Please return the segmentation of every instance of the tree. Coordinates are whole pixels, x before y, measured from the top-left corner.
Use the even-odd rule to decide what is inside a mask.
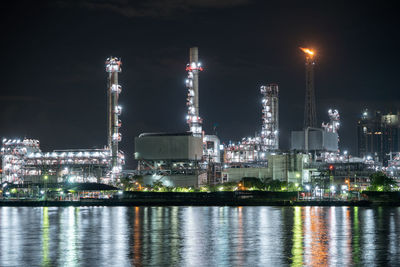
[[[397,183],[393,178],[389,177],[385,174],[382,172],[375,172],[377,173],[373,173],[370,177],[370,185],[368,188],[369,191],[391,191],[396,188],[397,188]]]
[[[281,182],[280,180],[271,180],[267,182],[266,182],[265,186],[268,192],[269,191],[282,191],[282,190],[285,186],[287,189],[287,183],[284,181]]]

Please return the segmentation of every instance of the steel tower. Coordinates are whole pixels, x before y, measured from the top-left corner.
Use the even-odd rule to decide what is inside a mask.
[[[121,125],[121,121],[119,120],[119,116],[121,113],[121,108],[118,104],[119,95],[121,92],[121,87],[118,83],[118,73],[121,72],[121,62],[119,58],[113,57],[109,57],[105,63],[106,67],[106,71],[108,74],[108,93],[107,97],[108,107],[108,149],[110,150],[111,158],[110,164],[111,170],[111,177],[112,179],[116,178],[121,170],[121,167],[118,160],[118,144],[121,139],[121,134],[119,133],[119,129]]]
[[[279,119],[278,115],[279,107],[278,95],[279,91],[277,84],[270,84],[266,86],[261,86],[260,91],[262,95],[262,120],[261,143],[261,151],[271,151],[279,149],[279,137],[278,133],[279,123]]]
[[[314,61],[315,52],[307,48],[300,48],[306,55],[305,70],[306,68],[306,91],[305,98],[304,121],[304,129],[311,127],[317,127],[316,108],[315,98],[314,79],[314,71],[315,59]]]
[[[187,106],[188,106],[187,122],[189,126],[189,130],[193,133],[193,136],[202,137],[202,120],[199,114],[199,72],[203,70],[198,60],[198,47],[191,47],[190,50],[190,58],[189,62],[186,67],[188,74],[186,81],[186,86],[188,90]]]

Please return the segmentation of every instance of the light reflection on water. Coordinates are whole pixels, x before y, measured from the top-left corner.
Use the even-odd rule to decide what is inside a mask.
[[[359,265],[378,266],[387,265],[396,266],[400,261],[400,208],[379,207],[374,209],[357,207],[80,207],[52,208],[0,207],[0,266],[247,266],[348,266]]]

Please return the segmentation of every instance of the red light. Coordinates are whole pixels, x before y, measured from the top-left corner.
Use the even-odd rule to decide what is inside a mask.
[[[329,170],[332,171],[334,170],[334,166],[333,165],[329,165]]]

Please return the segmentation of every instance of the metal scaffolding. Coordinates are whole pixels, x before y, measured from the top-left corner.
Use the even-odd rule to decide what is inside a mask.
[[[65,150],[56,150],[52,152],[41,152],[38,140],[30,139],[19,140],[17,139],[12,140],[4,139],[1,151],[3,167],[3,182],[16,183],[39,183],[46,179],[56,182],[99,182],[101,178],[105,178],[109,175],[111,156],[109,149],[87,149]],[[118,154],[118,163],[122,165],[125,161],[124,155],[120,150]]]
[[[186,86],[188,90],[187,105],[188,107],[187,122],[189,126],[189,130],[193,133],[193,136],[202,137],[202,120],[199,114],[199,72],[203,70],[201,64],[198,60],[198,47],[191,47],[190,50],[190,60],[186,67],[186,70],[188,73],[186,81]]]
[[[45,175],[50,177],[54,177],[53,181],[57,180],[57,182],[100,182],[100,179],[109,175],[110,155],[110,151],[107,149],[81,149],[77,150],[58,150],[51,152],[39,152],[27,154],[24,158],[25,181],[38,182],[42,180],[41,176]],[[119,155],[121,161],[123,159],[123,154]]]
[[[322,123],[322,128],[323,128],[328,132],[337,133],[340,126],[340,116],[338,110],[334,109],[336,110],[329,109],[328,112],[328,114],[330,121],[329,123]]]
[[[307,48],[300,48],[306,55],[305,70],[306,68],[306,91],[305,98],[304,121],[304,129],[311,127],[317,127],[316,106],[315,100],[314,79],[314,68],[315,62],[314,58],[315,56],[315,52]]]
[[[262,95],[262,119],[261,142],[261,150],[265,152],[266,151],[276,151],[279,147],[279,136],[278,132],[279,126],[279,118],[278,113],[279,109],[278,104],[278,94],[279,92],[277,84],[270,84],[266,86],[261,86],[260,90]]]
[[[2,144],[1,152],[2,158],[2,167],[3,173],[2,182],[6,181],[10,183],[22,183],[25,173],[24,169],[25,163],[25,156],[28,154],[40,152],[39,144],[39,140],[29,139],[25,139],[21,141],[20,139],[3,139]]]
[[[262,160],[266,156],[264,152],[260,152],[260,143],[261,141],[259,137],[246,137],[241,140],[241,142],[235,143],[231,143],[226,146],[225,145],[224,163],[253,163]]]
[[[108,74],[108,148],[110,149],[111,155],[110,168],[111,166],[111,179],[113,180],[117,178],[122,169],[120,162],[118,162],[118,144],[121,140],[121,134],[119,133],[119,129],[121,126],[121,122],[119,119],[122,109],[118,104],[119,95],[121,92],[121,87],[118,83],[118,73],[121,72],[121,62],[119,58],[115,57],[111,57],[106,60],[106,71]]]

